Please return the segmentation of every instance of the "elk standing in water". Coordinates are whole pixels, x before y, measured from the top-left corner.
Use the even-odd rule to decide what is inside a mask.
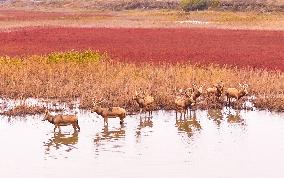
[[[212,87],[206,89],[206,93],[208,97],[212,96],[212,94],[215,98],[219,99],[220,98],[222,94],[224,89],[224,84],[223,86],[222,80],[221,82],[216,84]]]
[[[244,96],[248,95],[248,90],[247,92],[248,85],[246,84],[242,85],[240,84],[238,85],[242,88],[239,90],[235,88],[228,88],[225,93],[226,97],[227,97],[227,101],[229,106],[231,105],[231,99],[234,98],[237,100],[238,100]]]
[[[184,113],[184,117],[185,119],[185,115],[189,107],[190,109],[192,105],[195,101],[192,98],[193,91],[194,90],[190,89],[190,93],[186,92],[185,93],[184,95],[181,95],[181,89],[179,95],[177,96],[174,102],[176,107],[176,119],[178,110],[181,114],[180,118],[181,116],[182,118],[182,113]]]
[[[45,117],[44,115],[43,121],[47,120],[51,123],[55,125],[54,132],[56,131],[56,128],[58,128],[60,132],[60,126],[63,126],[72,125],[74,129],[75,132],[77,128],[79,132],[80,130],[80,128],[78,122],[78,117],[75,115],[61,115],[63,114],[56,115],[54,116],[49,113],[47,109],[45,112]]]
[[[99,101],[101,102],[96,102],[94,98],[93,101],[93,110],[92,108],[91,112],[96,112],[96,113],[104,118],[104,125],[108,125],[108,118],[114,118],[119,117],[120,121],[120,124],[123,124],[124,119],[126,116],[126,111],[125,109],[120,107],[116,107],[102,108],[102,107],[98,105],[104,101],[104,100]]]
[[[149,116],[153,115],[152,114],[152,108],[150,108],[151,106],[154,102],[154,97],[153,97],[149,95],[145,94],[145,92],[141,93],[138,93],[136,90],[135,92],[135,96],[133,98],[137,103],[139,105],[140,111],[140,116],[143,110],[144,111],[146,112],[148,109],[149,113]]]
[[[194,83],[193,85],[194,87],[193,92],[191,96],[191,98],[194,102],[194,104],[196,104],[197,98],[201,96],[203,92],[203,87],[204,85],[199,86],[201,87],[197,87]]]

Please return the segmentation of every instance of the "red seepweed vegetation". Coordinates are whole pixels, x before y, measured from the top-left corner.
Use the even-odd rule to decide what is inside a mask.
[[[154,63],[166,63],[187,62],[203,64],[216,64],[232,66],[249,67],[284,71],[284,31],[231,30],[209,29],[188,29],[184,28],[160,29],[136,29],[118,28],[116,29],[102,28],[28,28],[26,29],[21,29],[9,32],[0,32],[0,40],[1,42],[0,55],[19,56],[45,54],[55,51],[67,51],[73,49],[77,50],[90,49],[103,51],[107,51],[112,59],[128,62],[142,63],[150,61]]]

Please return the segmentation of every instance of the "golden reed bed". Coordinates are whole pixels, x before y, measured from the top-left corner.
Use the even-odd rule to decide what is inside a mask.
[[[79,98],[81,108],[90,109],[92,106],[92,99],[95,97],[105,98],[105,102],[101,105],[106,107],[115,106],[123,107],[130,111],[136,111],[140,109],[137,104],[133,99],[136,90],[143,90],[155,97],[155,101],[154,105],[155,109],[175,109],[174,100],[179,89],[192,87],[192,84],[201,85],[205,85],[205,89],[212,86],[219,81],[223,81],[225,89],[229,87],[234,87],[239,88],[239,83],[244,83],[248,84],[249,96],[243,98],[234,103],[234,107],[242,108],[243,102],[250,96],[254,96],[253,102],[256,108],[280,111],[284,111],[284,73],[279,71],[268,71],[260,69],[242,68],[211,65],[207,66],[203,66],[188,64],[136,64],[116,62],[109,59],[106,54],[92,51],[87,51],[81,52],[72,51],[64,53],[55,53],[45,56],[36,56],[21,58],[0,57],[0,97],[4,98],[21,99],[31,97],[35,98],[56,99],[60,101],[71,101]],[[197,100],[197,107],[204,109],[214,107],[223,107],[225,102],[217,102],[209,99],[204,95]],[[225,101],[225,96],[220,97]]]

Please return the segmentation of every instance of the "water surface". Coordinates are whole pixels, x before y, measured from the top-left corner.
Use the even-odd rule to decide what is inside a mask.
[[[54,126],[47,122],[42,122],[43,115],[31,116],[23,118],[9,118],[4,116],[0,116],[0,169],[1,177],[18,178],[43,178],[48,177],[56,178],[67,177],[72,178],[85,177],[142,177],[198,177],[205,178],[209,177],[228,178],[250,177],[265,178],[270,177],[277,178],[284,177],[283,169],[284,151],[284,114],[272,113],[264,111],[237,111],[236,110],[222,110],[197,111],[186,119],[176,119],[175,112],[158,111],[153,113],[153,119],[141,119],[137,116],[127,116],[123,125],[119,125],[119,119],[109,119],[109,127],[104,127],[102,119],[95,114],[83,110],[78,113],[81,132],[74,132],[72,126],[62,127],[61,132],[53,132]]]

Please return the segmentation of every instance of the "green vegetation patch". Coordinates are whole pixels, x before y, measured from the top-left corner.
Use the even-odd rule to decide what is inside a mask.
[[[64,52],[54,52],[48,55],[47,58],[47,62],[50,63],[59,63],[63,62],[64,63],[68,62],[81,63],[96,63],[107,59],[108,58],[107,53],[100,53],[102,52],[88,50],[80,52],[81,51],[70,50],[72,51]]]
[[[186,11],[199,10],[207,9],[208,7],[208,0],[182,0],[180,6],[181,4],[181,8]]]

